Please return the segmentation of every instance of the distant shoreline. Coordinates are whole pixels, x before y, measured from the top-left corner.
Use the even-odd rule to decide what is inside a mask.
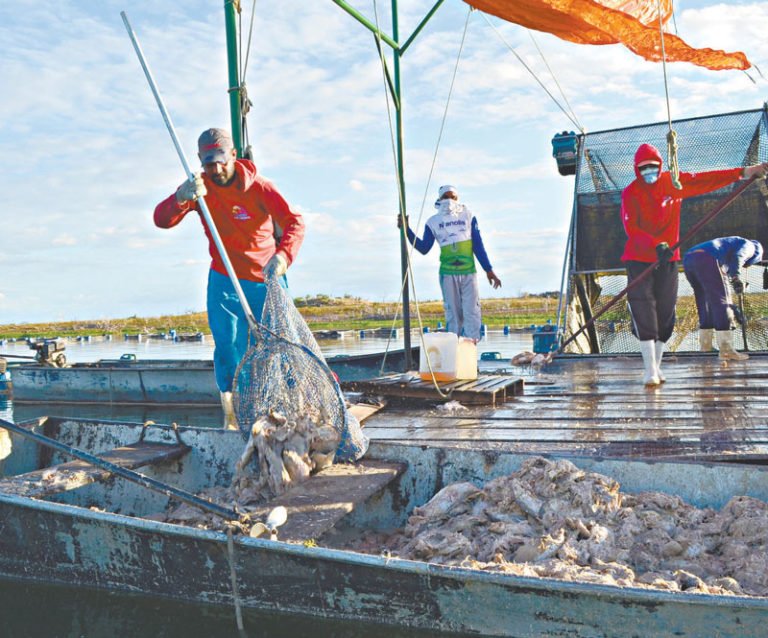
[[[0,339],[39,338],[70,338],[105,335],[144,334],[148,335],[169,334],[172,329],[178,335],[203,333],[210,334],[206,312],[191,312],[183,314],[141,318],[136,316],[119,319],[106,319],[75,321],[10,324],[0,325]],[[334,298],[323,295],[294,299],[294,303],[312,330],[366,330],[380,328],[391,328],[396,314],[395,328],[401,329],[403,324],[399,305],[394,302],[374,302],[353,297]],[[481,300],[483,323],[490,328],[521,329],[556,319],[558,302],[557,293],[546,293],[542,295],[527,295],[523,297]],[[424,325],[436,329],[439,321],[444,326],[445,321],[442,301],[427,301],[419,304],[419,311]],[[411,328],[418,328],[416,306],[411,304]]]

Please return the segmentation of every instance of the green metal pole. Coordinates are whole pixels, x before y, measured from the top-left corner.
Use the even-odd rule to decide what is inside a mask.
[[[238,157],[243,157],[243,138],[241,104],[237,38],[236,17],[236,4],[239,0],[224,0],[225,22],[227,48],[228,70],[229,94],[232,138]]]
[[[403,147],[403,108],[400,71],[400,64],[401,52],[397,48],[394,52],[394,81],[396,97],[396,145],[398,181],[400,192],[400,204],[402,217],[406,215],[404,176]],[[401,228],[400,236],[401,258],[401,279],[404,283],[403,292],[403,324],[405,359],[405,367],[406,371],[414,369],[411,353],[411,335],[409,297],[409,287],[407,247],[405,228]],[[392,21],[393,25],[392,36],[395,42],[399,41],[398,7],[397,0],[392,0]]]

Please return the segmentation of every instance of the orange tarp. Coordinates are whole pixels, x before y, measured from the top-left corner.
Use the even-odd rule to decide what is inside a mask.
[[[635,53],[651,61],[662,61],[662,53],[658,17],[658,0],[464,0],[471,6],[484,12],[531,29],[551,33],[563,39],[580,44],[612,44],[621,43]],[[696,49],[689,46],[681,38],[669,33],[664,33],[664,54],[667,61],[685,61],[714,70],[729,69],[747,69],[752,65],[742,52],[729,53],[708,48]],[[662,21],[666,23],[672,14],[672,0],[661,0]]]

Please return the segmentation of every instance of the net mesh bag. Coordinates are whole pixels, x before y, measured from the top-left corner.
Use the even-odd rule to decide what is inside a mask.
[[[356,417],[348,412],[343,395],[309,328],[274,274],[266,274],[265,279],[267,291],[261,324],[251,331],[249,348],[237,369],[233,389],[235,415],[240,429],[247,435],[255,421],[276,412],[293,421],[312,415],[318,419],[320,424],[333,427],[339,435],[339,442],[334,461],[345,462],[357,460],[365,454],[369,443]]]

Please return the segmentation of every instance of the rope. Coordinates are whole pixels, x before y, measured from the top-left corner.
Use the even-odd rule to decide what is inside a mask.
[[[232,529],[231,525],[227,525],[227,551],[230,568],[230,579],[235,607],[236,621],[240,638],[248,638],[244,626],[242,614],[242,607],[237,584],[237,580],[234,556],[234,545]]]
[[[657,0],[661,44],[663,71],[669,131],[667,135],[667,150],[669,170],[672,178],[672,184],[677,190],[683,189],[679,179],[678,151],[677,138],[672,126],[671,113],[666,66],[664,36],[661,5],[661,0]]]
[[[539,46],[538,43],[530,29],[527,29],[528,33],[540,56],[554,82],[567,106],[569,111],[573,117],[572,121],[575,121],[582,132],[586,131],[581,125],[571,105],[560,84],[550,66],[543,52]]]
[[[555,103],[571,122],[584,133],[584,129],[575,117],[570,114],[566,110],[558,101],[541,81],[533,71],[520,56],[490,21],[484,13],[481,14],[488,24],[491,27],[501,40],[515,56],[518,60],[545,92]]]
[[[406,252],[407,273],[402,282],[398,298],[402,300],[407,280],[410,279],[419,329],[419,338],[436,391],[442,399],[449,396],[442,392],[436,380],[431,361],[424,342],[423,322],[420,312],[420,305],[418,300],[412,268],[412,254],[415,246],[411,245]],[[454,69],[447,101],[433,158],[416,226],[420,224],[426,201],[440,143],[447,118],[447,114],[465,41],[470,17],[473,10],[470,6],[467,16],[457,58]],[[390,106],[387,90],[386,75],[386,66],[379,37],[380,30],[377,1],[374,0],[374,11],[376,26],[376,41],[380,56],[389,123],[395,169],[397,176],[397,155],[395,145],[395,138]],[[401,222],[403,226],[403,233],[407,227],[404,196],[399,178],[397,181]],[[398,316],[397,309],[394,315],[391,329],[381,366],[379,373],[383,372]]]

